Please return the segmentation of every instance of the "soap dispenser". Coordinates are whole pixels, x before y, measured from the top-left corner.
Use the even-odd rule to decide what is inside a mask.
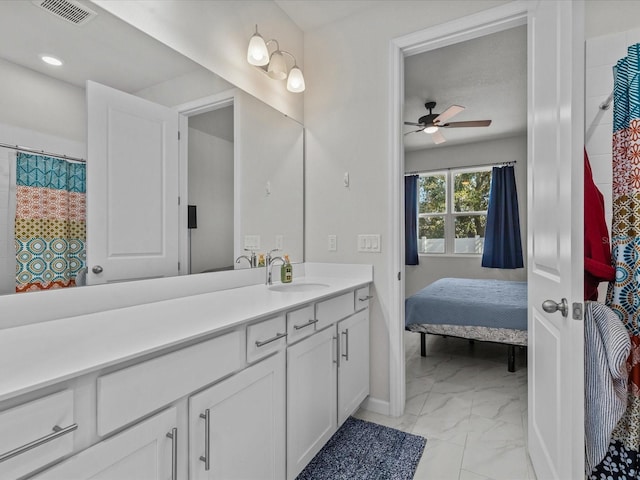
[[[291,283],[293,275],[292,274],[292,266],[290,262],[289,257],[288,255],[284,255],[284,263],[281,267],[281,282],[284,283]]]

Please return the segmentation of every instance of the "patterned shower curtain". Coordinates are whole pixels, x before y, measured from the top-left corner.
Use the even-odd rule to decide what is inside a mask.
[[[619,61],[614,69],[613,190],[612,256],[616,272],[614,282],[610,283],[606,303],[614,310],[625,325],[631,337],[632,349],[626,364],[629,372],[627,410],[614,430],[607,455],[591,474],[592,479],[628,479],[640,477],[640,262],[640,50],[640,43],[628,48],[627,56]]]
[[[85,265],[86,215],[85,193],[86,189],[85,165],[56,158],[28,154],[19,152],[17,156],[16,173],[16,204],[15,239],[17,264],[16,269],[16,293],[74,286],[77,273]]]

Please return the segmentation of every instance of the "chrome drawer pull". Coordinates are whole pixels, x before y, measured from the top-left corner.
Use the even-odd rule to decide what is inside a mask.
[[[306,327],[316,324],[319,321],[316,319],[310,319],[307,323],[300,325],[294,325],[294,329],[296,330],[300,330]]]
[[[279,340],[279,339],[287,336],[287,333],[279,333],[274,336],[274,337],[264,341],[260,341],[256,340],[254,344],[258,347],[261,347],[272,342]]]
[[[172,443],[172,448],[171,469],[171,480],[177,480],[177,455],[178,447],[177,428],[174,427],[170,432],[166,434],[166,437],[171,439]]]
[[[200,456],[199,459],[205,463],[205,471],[210,471],[210,409],[206,409],[204,414],[200,414],[200,418],[204,419],[205,423],[205,452],[204,456]]]
[[[53,433],[47,435],[10,451],[0,455],[0,462],[2,462],[12,458],[51,441],[60,437],[77,429],[78,425],[75,423],[63,428],[56,425],[53,428]]]
[[[361,298],[357,299],[361,302],[364,302],[369,300],[373,298],[373,296],[371,295],[367,295],[367,296],[363,298]]]
[[[345,337],[345,353],[341,356],[344,357],[346,361],[349,361],[349,329],[345,329],[342,333]]]

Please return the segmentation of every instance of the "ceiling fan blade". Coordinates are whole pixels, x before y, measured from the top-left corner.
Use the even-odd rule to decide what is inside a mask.
[[[434,124],[441,124],[445,122],[449,119],[461,112],[466,108],[458,105],[452,105],[443,112],[436,117],[433,121]]]
[[[418,126],[422,126],[424,128],[425,125],[420,123],[410,122],[404,122],[405,125]]]
[[[440,131],[441,130],[437,130],[437,131],[432,134],[431,133],[432,140],[433,140],[435,144],[440,144],[445,142],[446,140],[445,138]]]
[[[412,133],[423,132],[424,128],[422,128],[417,130],[411,131],[404,133],[405,136]]]
[[[490,120],[479,120],[477,121],[472,121],[452,122],[443,124],[438,126],[449,128],[472,127],[486,127],[490,125],[492,121]]]

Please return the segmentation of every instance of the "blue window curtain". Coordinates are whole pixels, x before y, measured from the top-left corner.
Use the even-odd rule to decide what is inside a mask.
[[[417,220],[418,214],[417,209],[418,175],[409,175],[405,177],[405,265],[419,265],[418,251]]]
[[[514,170],[513,166],[493,167],[485,235],[484,250],[482,261],[482,267],[508,269],[523,268],[523,262],[517,194]]]

